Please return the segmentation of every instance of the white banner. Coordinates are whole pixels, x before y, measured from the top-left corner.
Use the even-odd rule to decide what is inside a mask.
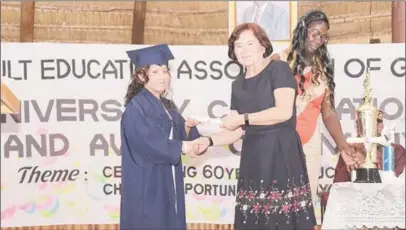
[[[21,122],[17,122],[10,116],[1,115],[1,227],[76,224],[114,224],[119,222],[120,198],[120,179],[121,171],[119,122],[123,108],[123,101],[130,75],[130,67],[125,51],[141,47],[128,45],[51,44],[1,43],[1,77],[9,81],[9,86],[22,101]],[[376,105],[387,113],[385,124],[394,123],[397,128],[396,142],[405,145],[404,125],[405,65],[404,44],[375,44],[371,45],[329,45],[335,65],[336,99],[337,111],[346,133],[353,133],[353,111],[360,103],[363,93],[362,84],[367,64],[371,66],[371,78]],[[217,118],[228,112],[232,79],[239,73],[239,67],[227,58],[227,46],[171,46],[176,59],[171,64],[173,97],[184,117],[195,116]],[[238,174],[240,142],[233,145],[209,149],[207,154],[194,160],[183,158],[186,191],[187,223],[210,223],[233,224],[236,181]],[[327,133],[324,139],[324,152],[321,170],[319,191],[328,190],[333,178],[337,158],[332,152],[334,145]],[[202,133],[214,132],[217,126],[198,126]],[[277,52],[285,47],[276,47]]]

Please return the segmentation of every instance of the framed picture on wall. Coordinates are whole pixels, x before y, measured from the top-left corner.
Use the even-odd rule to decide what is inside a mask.
[[[249,22],[254,22],[260,25],[264,29],[271,41],[287,41],[291,40],[291,35],[297,19],[297,2],[291,1],[230,1],[229,6],[230,33],[238,24]]]

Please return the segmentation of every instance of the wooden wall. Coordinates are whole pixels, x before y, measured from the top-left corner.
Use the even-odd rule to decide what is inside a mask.
[[[301,15],[308,10],[313,9],[320,9],[328,14],[331,24],[331,28],[330,35],[332,39],[330,43],[369,43],[372,38],[381,40],[381,43],[391,43],[392,36],[391,19],[392,21],[391,1],[355,1],[351,2],[333,1],[321,1],[317,2],[305,2],[301,3],[297,13]]]
[[[35,4],[34,35],[34,42],[102,43],[131,43],[131,38],[133,2],[129,1],[122,2],[118,1],[97,2],[87,1],[56,2],[39,1]],[[145,43],[150,44],[163,43],[176,44],[225,45],[228,37],[228,1],[212,1],[208,2],[188,1],[157,2],[149,1],[147,7],[145,30]],[[369,43],[371,38],[377,38],[384,42],[391,42],[391,1],[362,1],[344,2],[338,1],[334,2],[326,1],[300,1],[298,7],[299,16],[311,9],[320,9],[327,13],[331,21],[331,38],[330,43]],[[20,41],[20,2],[1,2],[1,41]]]

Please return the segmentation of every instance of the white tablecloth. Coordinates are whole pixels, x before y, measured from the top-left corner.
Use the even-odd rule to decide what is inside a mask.
[[[331,187],[323,222],[322,229],[350,229],[366,227],[371,228],[375,227],[382,228],[405,228],[405,184],[365,184],[348,182],[346,183],[336,183]]]

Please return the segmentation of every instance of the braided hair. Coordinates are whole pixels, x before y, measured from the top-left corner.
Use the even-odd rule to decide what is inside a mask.
[[[148,72],[149,66],[145,66],[135,70],[132,76],[130,83],[129,83],[125,97],[124,106],[127,106],[130,101],[134,97],[142,90],[149,79],[147,74]],[[165,96],[167,92],[163,92],[160,96],[160,98],[164,105],[166,109],[171,109],[175,108],[176,110],[176,106],[175,104],[172,100],[165,98]],[[143,76],[144,80],[144,81],[140,79],[140,76]],[[168,70],[169,72],[169,67]]]
[[[328,28],[330,28],[329,20],[324,12],[315,10],[314,11],[310,11],[301,18],[293,32],[293,37],[291,45],[291,49],[287,57],[287,61],[290,65],[294,74],[300,76],[299,87],[303,96],[306,92],[304,88],[304,84],[305,78],[303,73],[306,66],[305,61],[306,45],[306,41],[308,37],[308,28],[311,23],[316,22],[323,22],[327,24]],[[321,75],[325,80],[328,86],[327,91],[327,97],[333,110],[335,108],[334,93],[335,86],[333,72],[333,66],[325,43],[323,43],[313,54],[312,60],[314,64],[312,69],[313,75],[311,80],[313,84],[320,84],[319,79]]]

